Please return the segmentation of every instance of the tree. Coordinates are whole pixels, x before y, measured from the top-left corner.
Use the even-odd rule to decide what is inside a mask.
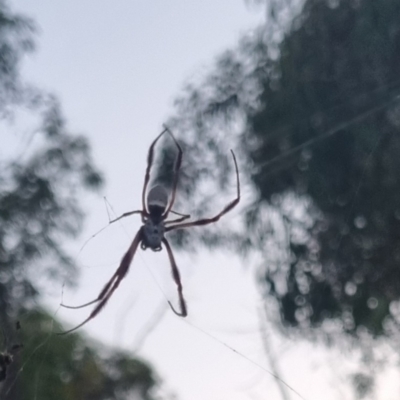
[[[300,334],[330,340],[344,337],[361,339],[367,333],[374,337],[390,338],[395,345],[400,323],[399,215],[400,171],[399,157],[400,143],[399,134],[400,122],[398,66],[400,59],[400,4],[388,0],[335,1],[308,0],[295,18],[274,34],[261,28],[244,38],[236,50],[228,51],[219,58],[213,71],[199,83],[190,85],[176,102],[177,110],[170,124],[184,145],[185,156],[181,184],[185,204],[195,204],[202,214],[208,212],[209,197],[226,190],[230,167],[227,149],[235,146],[240,149],[240,165],[242,180],[249,179],[254,199],[245,206],[240,225],[204,232],[181,232],[175,238],[176,244],[183,246],[200,241],[210,246],[227,245],[243,254],[250,250],[264,254],[260,273],[266,299],[273,298],[278,306],[282,325]],[[211,195],[201,204],[205,182]]]
[[[77,399],[94,400],[111,399],[126,400],[134,398],[149,400],[153,400],[152,390],[155,386],[156,379],[151,368],[142,361],[131,357],[128,353],[113,350],[101,347],[97,344],[90,343],[79,334],[75,334],[64,336],[58,336],[54,333],[62,331],[62,326],[43,310],[36,309],[23,311],[20,316],[24,322],[21,326],[19,333],[19,339],[23,346],[14,356],[14,362],[9,366],[10,374],[15,379],[7,379],[3,399],[17,398],[23,400],[28,400],[35,396],[41,399],[51,399],[70,400]]]
[[[249,154],[253,162],[262,167],[252,177],[261,192],[261,197],[270,200],[274,194],[290,191],[300,198],[310,198],[312,202],[312,223],[305,227],[302,237],[295,239],[292,226],[290,236],[290,250],[293,257],[286,275],[287,293],[280,295],[276,290],[276,274],[267,271],[266,277],[271,289],[279,299],[284,320],[291,325],[300,326],[306,321],[310,326],[322,326],[325,319],[339,319],[344,330],[355,336],[362,325],[375,335],[385,334],[385,326],[396,319],[390,310],[399,298],[400,274],[397,267],[399,256],[397,241],[400,233],[397,212],[400,182],[398,177],[399,165],[397,154],[400,144],[398,137],[399,122],[397,65],[400,57],[400,29],[397,22],[400,15],[400,5],[386,1],[378,2],[362,1],[358,6],[349,2],[340,2],[335,9],[322,2],[308,2],[301,16],[301,26],[283,41],[278,67],[279,79],[267,78],[263,84],[262,103],[265,107],[249,119],[249,125],[255,138],[261,145]],[[263,166],[266,160],[278,157],[286,152],[285,148],[300,150],[278,160],[274,165]],[[282,116],[289,123],[281,130]],[[313,143],[312,147],[305,148],[304,143]]]
[[[31,268],[53,279],[62,279],[71,284],[71,272],[75,267],[61,245],[61,235],[72,237],[80,230],[83,213],[79,206],[78,197],[81,190],[92,190],[100,187],[103,179],[91,160],[89,144],[83,136],[76,136],[68,132],[57,100],[51,95],[23,83],[19,75],[20,62],[25,53],[33,49],[33,22],[25,18],[11,13],[2,1],[0,7],[0,67],[2,71],[0,75],[0,111],[3,116],[3,123],[6,127],[18,117],[18,112],[23,111],[30,115],[36,126],[31,138],[29,147],[15,159],[3,157],[0,175],[0,269],[2,276],[0,287],[0,319],[6,334],[11,333],[13,324],[6,322],[15,317],[21,307],[27,306],[38,293],[37,283],[33,281]]]
[[[84,192],[97,190],[104,180],[92,160],[89,143],[84,136],[71,134],[68,130],[59,105],[55,97],[23,82],[20,76],[20,63],[25,54],[34,49],[34,25],[31,20],[12,13],[4,2],[0,0],[0,113],[5,130],[24,113],[24,123],[34,124],[28,146],[18,155],[2,155],[0,173],[0,340],[8,346],[22,342],[23,348],[15,347],[8,359],[0,365],[2,377],[8,377],[0,386],[0,398],[9,400],[31,399],[33,394],[41,399],[127,399],[133,397],[148,400],[154,399],[151,392],[157,381],[149,366],[126,353],[100,349],[77,335],[55,336],[56,330],[61,331],[59,324],[37,306],[43,282],[74,284],[77,268],[62,245],[65,239],[75,237],[80,231],[84,214],[80,204],[80,198]],[[14,328],[20,324],[20,331]]]

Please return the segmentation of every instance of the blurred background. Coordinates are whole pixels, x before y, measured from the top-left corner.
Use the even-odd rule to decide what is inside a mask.
[[[126,1],[54,1],[0,0],[0,361],[0,400],[137,400],[229,400],[362,399],[392,400],[399,399],[400,265],[400,3],[388,0],[280,0]],[[179,304],[165,249],[158,253],[138,251],[128,274],[101,313],[78,331],[61,337],[56,334],[80,324],[90,313],[91,307],[75,310],[63,308],[59,304],[79,305],[94,299],[115,271],[142,222],[135,215],[108,226],[108,220],[141,207],[141,195],[149,146],[167,123],[184,150],[175,210],[196,218],[215,215],[236,196],[235,176],[230,149],[236,151],[242,188],[241,203],[216,223],[168,234],[181,275],[189,316],[183,320],[171,312],[167,303]],[[167,135],[157,145],[151,180],[170,189],[176,148]]]

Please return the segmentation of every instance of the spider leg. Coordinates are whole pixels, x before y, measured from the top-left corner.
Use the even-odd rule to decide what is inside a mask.
[[[187,219],[190,218],[190,215],[186,214],[182,214],[171,210],[170,212],[174,214],[182,216],[180,217],[182,218],[178,218],[173,220],[165,221],[165,225],[169,224],[174,223],[182,222]]]
[[[174,178],[173,182],[171,198],[170,203],[167,208],[164,214],[163,215],[165,220],[168,216],[169,212],[170,212],[175,201],[176,193],[179,177],[179,172],[181,167],[182,159],[183,152],[182,149],[172,133],[167,126],[164,125],[164,127],[170,134],[176,145],[178,149],[178,154],[175,162],[174,169]]]
[[[232,155],[234,162],[236,174],[237,188],[237,195],[235,199],[226,206],[223,209],[220,213],[213,217],[209,218],[205,218],[190,222],[175,225],[166,227],[166,232],[174,230],[179,229],[195,226],[200,226],[205,225],[216,222],[224,215],[234,208],[238,204],[240,200],[240,184],[238,168],[236,158],[233,151],[231,150]]]
[[[154,158],[154,148],[157,142],[164,133],[168,131],[168,128],[164,127],[163,131],[162,131],[152,143],[149,149],[147,159],[147,166],[145,176],[144,184],[142,194],[142,204],[143,212],[147,212],[146,206],[146,202],[145,200],[147,188],[150,178],[150,173]]]
[[[187,317],[187,309],[185,301],[182,292],[183,288],[181,283],[180,274],[174,258],[172,250],[167,239],[163,238],[162,241],[166,248],[170,262],[172,271],[173,278],[177,286],[179,298],[180,307],[181,311],[177,312],[169,300],[168,303],[174,313],[179,316],[183,317]]]
[[[143,220],[144,213],[145,215],[144,211],[140,210],[134,210],[136,211],[127,212],[122,214],[122,215],[115,219],[109,221],[109,224],[111,224],[118,221],[119,220],[134,214],[141,214]]]
[[[103,288],[99,294],[97,298],[87,303],[77,306],[71,306],[63,304],[60,304],[62,307],[70,309],[77,309],[84,308],[91,305],[96,303],[102,300],[106,297],[112,286],[116,281],[121,274],[124,259],[128,253],[126,253],[118,268],[112,277]]]
[[[65,308],[72,309],[78,309],[87,307],[100,301],[106,296],[110,289],[110,288],[114,283],[117,279],[121,272],[122,262],[121,263],[119,267],[110,280],[109,280],[100,293],[97,298],[87,303],[77,306],[72,306],[66,305],[61,303],[60,306]]]
[[[176,215],[188,218],[190,218],[190,215],[188,214],[184,214],[177,212],[173,210],[170,210],[170,212]]]
[[[167,224],[176,223],[182,222],[187,219],[191,217],[189,216],[186,216],[172,220],[166,221],[164,224],[165,227]]]
[[[81,253],[90,240],[94,238],[106,229],[107,229],[109,225],[121,219],[129,216],[135,214],[140,213],[141,215],[142,222],[144,222],[144,216],[146,215],[145,211],[141,210],[131,211],[132,212],[127,212],[118,217],[118,218],[111,220],[110,215],[107,208],[107,212],[109,221],[108,225],[105,226],[95,233],[89,238],[86,240],[82,246],[79,251],[79,255]],[[104,196],[104,200],[107,207],[108,202]]]
[[[69,308],[80,308],[94,303],[99,302],[90,314],[89,317],[77,326],[67,331],[62,332],[57,334],[61,335],[70,333],[78,329],[84,325],[96,316],[103,308],[128,272],[130,265],[137,250],[138,246],[142,239],[142,228],[140,228],[127,252],[125,254],[122,259],[119,267],[107,284],[104,287],[96,299],[86,304],[77,307],[63,306]]]

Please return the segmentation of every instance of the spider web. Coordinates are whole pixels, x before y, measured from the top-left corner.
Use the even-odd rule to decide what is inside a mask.
[[[338,368],[345,370],[336,351],[326,352],[321,349],[317,357],[311,357],[314,367],[306,368],[308,374],[313,377],[304,385],[299,382],[305,377],[295,377],[307,362],[310,345],[304,342],[299,345],[298,339],[288,338],[284,339],[275,333],[273,325],[265,321],[266,314],[270,317],[273,313],[266,309],[260,298],[250,305],[239,296],[239,302],[231,305],[222,298],[227,295],[220,287],[216,271],[207,267],[207,271],[200,276],[195,270],[205,268],[202,261],[193,263],[193,256],[177,253],[178,263],[182,272],[190,313],[185,321],[168,314],[167,300],[176,301],[175,288],[169,275],[168,262],[164,252],[157,254],[157,259],[151,254],[138,251],[130,271],[123,284],[127,290],[113,297],[106,309],[89,324],[87,331],[96,336],[104,327],[104,320],[108,326],[115,324],[114,332],[107,335],[106,342],[113,345],[122,343],[136,354],[148,357],[156,363],[151,347],[161,348],[159,343],[174,335],[177,341],[167,344],[173,351],[162,350],[170,357],[179,360],[183,352],[192,353],[194,358],[199,358],[199,352],[194,350],[202,344],[201,353],[207,353],[207,366],[216,361],[214,353],[223,359],[223,365],[230,364],[234,370],[240,362],[240,373],[232,374],[235,380],[239,374],[243,378],[233,384],[233,391],[241,394],[236,398],[262,398],[262,393],[268,390],[274,398],[290,399],[294,398],[311,399],[315,396],[308,386],[322,375],[326,379],[334,379],[328,386],[340,385],[334,391],[334,399],[338,392],[343,399],[351,397],[344,390],[345,373],[338,374]],[[123,244],[114,244],[113,255],[104,262],[89,261],[90,265],[83,263],[91,278],[101,269],[105,278],[99,279],[105,282],[113,271],[140,222],[124,221],[114,228]],[[49,344],[55,331],[53,325],[46,340],[39,344],[29,356],[19,370],[15,382],[23,372],[26,363],[35,363],[37,367],[37,380],[44,379],[41,368]],[[326,140],[344,128],[362,120],[372,113],[389,106],[385,103],[326,133],[320,138],[306,142],[296,151],[312,145],[321,140]],[[235,324],[235,318],[223,323],[209,317],[210,307],[208,303],[212,291],[216,302],[223,303],[224,309],[214,304],[220,314],[231,313],[240,315],[239,323]],[[85,250],[88,254],[88,259],[92,258],[91,243],[102,236],[106,242],[100,244],[100,249],[108,249],[111,226],[106,225],[107,229],[90,237],[78,252],[77,261]],[[219,268],[231,257],[229,253],[220,258],[213,254],[206,257],[205,263],[215,263],[214,269]],[[137,285],[143,284],[133,272],[141,267],[148,276],[145,288],[130,288],[134,279]],[[85,301],[96,295],[102,286],[92,284],[90,296],[85,290]],[[90,310],[86,309],[73,317],[73,323],[79,322]],[[334,370],[334,377],[326,377],[327,364]],[[229,265],[218,274],[233,274]],[[347,368],[351,370],[356,358],[350,357]],[[172,328],[162,327],[166,323],[171,324],[171,318],[175,319]],[[357,196],[359,185],[355,187],[353,201]],[[197,304],[207,302],[206,310]],[[54,318],[60,313],[58,307],[54,312]],[[133,320],[136,328],[132,331],[132,324],[128,320]],[[287,156],[288,152],[270,163]],[[194,375],[203,374],[199,368]],[[64,288],[60,300],[64,302]],[[242,318],[246,314],[251,314],[251,318]],[[229,286],[225,277],[222,284]],[[171,389],[162,388],[167,394]],[[259,326],[262,320],[267,326]],[[179,381],[175,381],[175,386],[179,388]],[[37,400],[37,394],[33,394],[33,399]],[[152,305],[145,304],[152,299]],[[200,365],[199,359],[193,364]],[[139,309],[147,310],[144,314]],[[225,218],[236,218],[231,215]],[[222,386],[224,391],[229,388]]]
[[[227,281],[226,277],[235,275],[235,279],[246,279],[234,271],[241,268],[238,261],[236,266],[231,254],[222,252],[221,259],[215,253],[199,256],[177,253],[177,260],[183,275],[184,287],[189,307],[189,318],[185,321],[169,315],[166,300],[176,301],[175,288],[169,275],[168,263],[164,252],[154,255],[138,251],[129,274],[104,310],[87,328],[92,336],[99,337],[105,332],[104,342],[116,346],[122,345],[140,355],[149,356],[162,376],[168,377],[169,387],[178,388],[184,383],[180,377],[190,375],[199,379],[192,381],[192,393],[181,391],[178,398],[193,399],[193,392],[202,385],[209,387],[209,392],[222,393],[235,393],[229,398],[270,398],[274,399],[315,398],[328,399],[328,393],[315,395],[312,389],[313,383],[324,378],[336,398],[345,399],[350,397],[344,390],[346,375],[337,371],[343,369],[343,359],[336,352],[328,353],[322,352],[311,358],[312,347],[293,338],[282,338],[275,334],[273,324],[260,327],[259,323],[266,318],[258,317],[259,312],[271,316],[271,310],[264,310],[265,305],[256,294],[254,301],[249,304],[234,282]],[[84,293],[75,300],[77,304],[92,299],[110,277],[138,227],[138,222],[125,222],[108,228],[98,237],[90,239],[83,264],[84,276],[81,286]],[[35,363],[37,380],[46,379],[42,366],[50,342],[56,329],[52,326],[46,340],[40,343],[28,357],[26,363]],[[327,140],[341,129],[361,121],[366,117],[367,112],[327,132],[318,139],[304,142],[296,151],[315,145],[318,141]],[[46,304],[57,304],[64,301],[64,288],[56,288],[57,293],[47,297]],[[74,325],[79,322],[91,311],[87,309],[68,315]],[[227,364],[237,373],[232,374],[229,384],[223,383],[223,377],[228,374]],[[389,104],[383,103],[368,113],[387,108]],[[269,161],[270,165],[290,154],[289,152]],[[179,364],[174,376],[170,372],[172,364]],[[235,296],[229,298],[229,287],[235,287]],[[353,202],[357,197],[359,185],[354,188]],[[53,316],[59,316],[59,308],[54,306]],[[24,373],[24,364],[18,372],[16,384],[20,375]],[[222,318],[231,313],[236,317],[228,320]],[[330,367],[333,371],[333,377],[325,374]],[[91,247],[91,243],[101,240],[100,245]],[[351,358],[348,362],[350,370],[355,360]],[[225,219],[235,219],[235,214],[229,214]],[[119,206],[118,211],[129,211],[125,207]],[[118,241],[112,241],[112,236],[118,236]],[[32,393],[32,398],[37,400],[37,393]],[[247,275],[257,272],[251,269]],[[68,302],[72,302],[70,290]],[[223,388],[218,392],[217,384]],[[251,260],[255,265],[258,260]],[[217,317],[211,315],[215,311]]]

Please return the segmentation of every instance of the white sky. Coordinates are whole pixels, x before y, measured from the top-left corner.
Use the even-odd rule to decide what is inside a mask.
[[[24,64],[23,75],[27,80],[53,92],[59,97],[70,129],[89,136],[96,164],[105,172],[107,184],[103,192],[117,214],[139,208],[148,147],[161,129],[161,125],[171,114],[173,100],[185,82],[205,69],[220,52],[235,45],[241,34],[263,21],[265,11],[247,9],[243,0],[117,0],[69,0],[64,2],[51,0],[17,0],[12,2],[13,9],[31,16],[39,25],[38,51]],[[226,400],[281,399],[276,383],[267,373],[225,346],[224,342],[248,358],[271,370],[263,351],[258,330],[257,308],[259,304],[254,282],[254,271],[231,255],[200,249],[197,255],[175,253],[181,271],[189,313],[188,324],[168,310],[158,327],[148,338],[138,354],[151,363],[162,378],[168,391],[177,395],[180,400]],[[143,328],[162,304],[166,304],[165,296],[176,303],[177,295],[170,273],[166,252],[156,253],[138,251],[128,276],[103,311],[81,330],[104,343],[133,350]],[[271,340],[283,379],[307,399],[350,399],[349,394],[341,391],[344,377],[337,359],[309,346],[283,342],[274,336]],[[113,226],[89,242],[77,260],[82,264],[79,291],[64,290],[64,301],[68,304],[81,304],[96,297],[116,268],[140,224],[140,218],[132,217],[119,225]],[[87,198],[88,218],[85,231],[72,250],[77,255],[84,241],[106,224],[108,220],[102,197]],[[58,311],[57,316],[72,326],[81,322],[91,310],[63,310]],[[55,311],[62,297],[62,287],[53,288],[45,303]],[[226,218],[238,218],[238,210],[233,210]],[[233,198],[235,191],[226,194],[227,203]],[[321,369],[327,363],[335,371]],[[300,399],[294,393],[289,392],[290,399]],[[211,339],[208,334],[216,337],[222,341]]]

